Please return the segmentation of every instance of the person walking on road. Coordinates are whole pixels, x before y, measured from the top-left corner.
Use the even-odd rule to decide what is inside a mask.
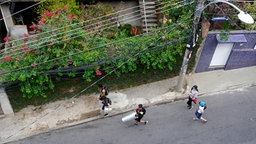
[[[146,113],[146,111],[142,104],[139,104],[137,109],[136,110],[136,114],[135,118],[136,116],[135,120],[135,122],[136,120],[135,125],[138,125],[138,123],[142,123],[146,124],[149,122],[147,121],[142,120],[143,117]]]
[[[196,117],[197,118],[193,118],[193,120],[201,120],[203,122],[207,122],[207,119],[203,118],[202,115],[207,107],[206,108],[206,103],[202,101],[200,101],[199,104],[198,108],[195,113]]]
[[[190,109],[193,108],[192,103],[193,101],[196,105],[197,101],[197,97],[199,93],[198,88],[197,84],[196,86],[195,84],[191,89],[191,90],[189,94],[187,104],[189,106],[186,106]]]

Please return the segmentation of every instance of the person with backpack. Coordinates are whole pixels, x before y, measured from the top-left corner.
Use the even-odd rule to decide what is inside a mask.
[[[136,120],[135,125],[138,125],[138,123],[142,123],[146,124],[149,122],[147,121],[142,120],[143,117],[146,113],[146,111],[142,104],[139,104],[137,110],[136,108],[136,113],[135,118],[136,116],[135,120],[135,122]]]
[[[108,112],[106,113],[105,109],[106,111],[105,107],[108,107],[108,103],[109,103],[108,101],[110,101],[110,104],[111,106],[111,101],[108,97],[107,99],[107,95],[109,94],[109,91],[107,87],[102,85],[103,84],[99,84],[98,87],[99,92],[100,90],[100,94],[99,99],[101,102],[103,104],[101,109],[104,111],[105,115],[108,115]]]
[[[109,112],[111,109],[111,103],[112,103],[110,99],[111,98],[105,97],[104,96],[102,102],[103,106],[102,109],[104,112],[104,116],[107,116]]]
[[[198,108],[195,113],[196,117],[197,118],[193,118],[193,120],[201,120],[203,122],[207,122],[207,119],[203,118],[202,115],[207,107],[205,102],[201,101],[200,100]]]
[[[197,84],[196,86],[195,84],[191,89],[191,90],[189,94],[187,103],[188,107],[187,105],[188,109],[189,109],[193,108],[192,103],[193,101],[196,105],[197,101],[197,97],[199,93],[198,88]]]

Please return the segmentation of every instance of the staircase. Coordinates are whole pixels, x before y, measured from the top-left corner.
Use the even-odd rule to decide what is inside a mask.
[[[157,22],[156,7],[156,0],[139,0],[140,10],[142,23],[143,33],[148,33],[150,29],[150,28],[155,27],[157,26]]]

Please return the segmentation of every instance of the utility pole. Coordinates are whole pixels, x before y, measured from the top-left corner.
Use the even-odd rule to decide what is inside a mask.
[[[198,37],[197,31],[198,27],[198,24],[200,20],[201,14],[204,8],[204,4],[206,0],[197,0],[197,5],[194,14],[194,18],[192,26],[191,34],[190,35],[190,39],[186,47],[185,53],[184,55],[183,62],[181,68],[177,85],[176,90],[176,91],[181,92],[183,87],[186,73],[188,65],[188,60],[189,62],[190,55],[194,46],[196,45],[196,41]]]

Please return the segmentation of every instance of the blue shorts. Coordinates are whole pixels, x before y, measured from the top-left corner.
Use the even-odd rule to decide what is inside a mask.
[[[200,119],[202,115],[200,112],[199,114],[196,110],[195,114],[198,119]]]

